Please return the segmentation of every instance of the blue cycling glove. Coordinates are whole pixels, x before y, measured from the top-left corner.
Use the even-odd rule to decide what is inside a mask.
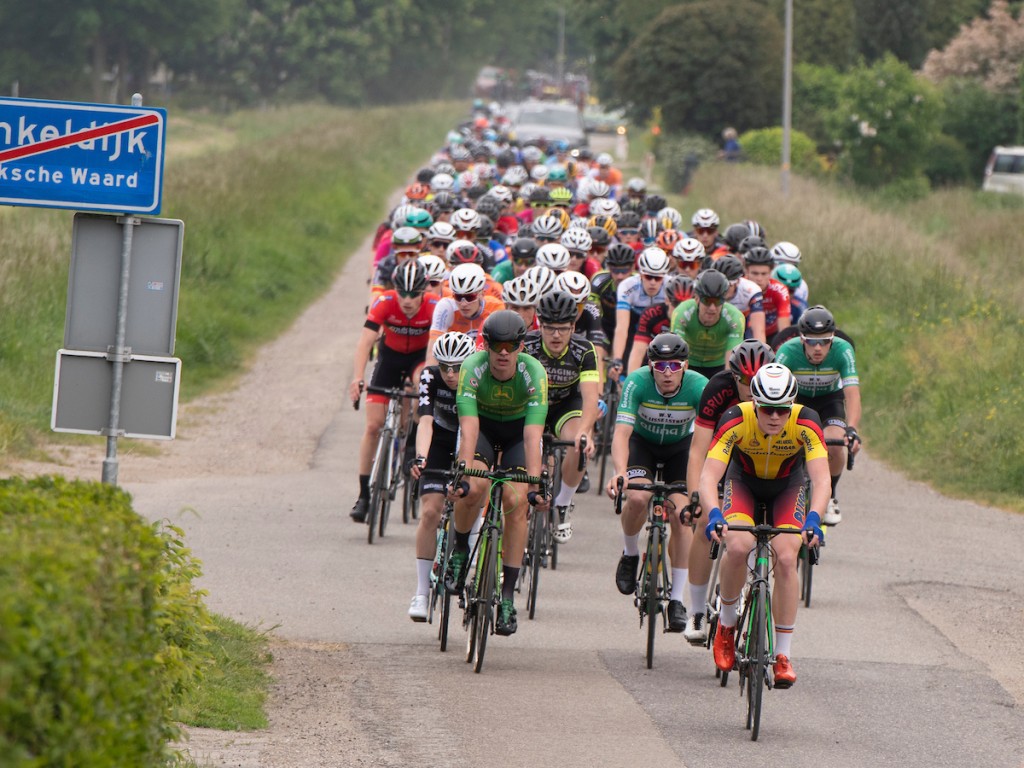
[[[805,534],[809,532],[818,537],[819,541],[823,541],[824,537],[821,527],[821,522],[819,512],[811,511],[807,513],[805,521],[801,531]]]
[[[718,524],[724,525],[726,521],[720,508],[715,507],[710,510],[708,517],[708,522],[705,528],[705,535],[707,540],[711,541],[713,532]]]

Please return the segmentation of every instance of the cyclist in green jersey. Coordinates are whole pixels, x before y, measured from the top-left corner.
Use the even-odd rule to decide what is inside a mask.
[[[797,402],[817,411],[822,421],[826,440],[846,439],[846,446],[840,445],[828,446],[831,495],[822,521],[827,525],[837,525],[842,519],[835,493],[838,482],[846,463],[846,451],[856,454],[860,449],[861,440],[857,431],[862,412],[859,382],[853,345],[836,335],[836,327],[833,315],[824,306],[818,305],[810,308],[802,314],[797,324],[801,336],[787,340],[778,350],[776,360],[791,369],[798,383]]]
[[[456,399],[460,435],[458,457],[466,466],[486,470],[495,463],[504,468],[518,468],[538,477],[542,469],[542,440],[547,411],[547,373],[537,360],[522,352],[526,328],[521,316],[510,310],[499,310],[487,318],[481,331],[487,349],[472,355],[462,363]],[[495,623],[495,633],[509,636],[518,629],[513,598],[527,538],[527,503],[544,512],[548,505],[536,486],[510,482],[504,497],[504,529],[502,597]],[[489,483],[484,478],[465,478],[449,495],[454,503],[455,544],[444,579],[446,589],[454,595],[462,591],[468,567],[470,533],[489,492]]]
[[[648,349],[649,364],[630,373],[624,385],[618,411],[611,451],[615,472],[605,491],[614,499],[619,477],[625,482],[655,482],[657,464],[663,464],[662,480],[670,484],[685,481],[689,488],[697,489],[699,473],[688,468],[688,456],[694,421],[701,396],[708,380],[701,374],[687,369],[688,351],[686,342],[675,333],[662,333],[653,339]],[[621,520],[625,548],[616,570],[616,586],[622,594],[631,594],[635,591],[639,559],[639,535],[647,519],[646,511],[652,494],[642,491],[628,491]],[[681,633],[686,625],[686,613],[683,602],[686,592],[688,555],[692,537],[691,527],[682,525],[679,515],[670,513],[670,537],[667,549],[672,566],[672,589],[668,608],[669,630]],[[685,493],[676,493],[668,496],[669,509],[681,510],[686,503]]]
[[[708,269],[698,275],[693,288],[695,297],[683,302],[672,312],[671,331],[681,336],[689,344],[691,370],[698,372],[709,378],[724,369],[732,350],[743,340],[745,323],[742,312],[724,299],[730,286],[727,277],[716,270]]]

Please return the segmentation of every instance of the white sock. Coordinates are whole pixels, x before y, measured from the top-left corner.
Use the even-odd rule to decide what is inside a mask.
[[[484,521],[483,516],[479,515],[475,520],[471,529],[469,540],[469,551],[473,553],[481,529]]]
[[[572,503],[573,497],[578,487],[579,483],[571,486],[566,483],[564,479],[563,479],[560,490],[553,502],[555,507],[568,506]]]
[[[672,581],[672,586],[670,599],[682,602],[686,589],[688,578],[688,568],[674,568],[673,566],[671,575]]]
[[[688,587],[690,603],[689,606],[691,613],[704,613],[706,610],[707,584],[699,585],[688,583]]]
[[[791,657],[791,644],[794,626],[775,625],[775,650],[776,656],[783,655],[787,657]]]
[[[433,564],[433,560],[417,558],[416,562],[417,572],[417,580],[418,582],[416,594],[425,596],[429,594],[429,579]]]
[[[638,544],[639,540],[639,533],[631,535],[623,534],[624,548],[624,554],[628,556],[639,556],[639,548]]]
[[[721,600],[721,609],[719,619],[720,625],[724,627],[735,627],[738,621],[739,603],[740,594],[729,600],[723,596]]]

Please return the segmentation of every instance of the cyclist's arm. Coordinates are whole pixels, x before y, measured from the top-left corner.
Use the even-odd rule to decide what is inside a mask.
[[[713,430],[703,426],[695,425],[688,456],[688,462],[686,475],[687,481],[687,488],[692,491],[700,488],[700,479],[707,452],[713,435]],[[704,496],[702,491],[701,496],[704,501],[701,506],[709,509],[714,506],[718,506],[717,499],[717,487],[714,499]]]
[[[727,463],[709,455],[704,461],[700,473],[698,485],[701,499],[705,501],[701,505],[707,510],[718,506],[718,485],[726,473]],[[693,448],[691,444],[691,455],[693,455]],[[825,487],[830,489],[830,484]]]
[[[459,421],[460,426],[459,435],[459,444],[458,459],[465,462],[467,467],[472,466],[474,459],[476,447],[479,436],[479,418],[475,415],[462,415],[461,407]]]
[[[643,365],[644,356],[649,347],[649,342],[640,340],[635,337],[633,346],[631,350],[626,372],[630,373]]]
[[[428,455],[432,439],[434,421],[431,415],[424,414],[419,416],[416,440],[416,457],[422,456],[424,457]]]
[[[811,482],[811,494],[810,503],[807,511],[814,511],[822,515],[822,510],[826,509],[831,493],[831,481],[827,455],[811,459],[806,462],[807,472]]]
[[[615,333],[612,348],[612,358],[621,360],[625,350],[626,346],[631,314],[629,309],[622,309],[620,308],[616,310],[616,318]]]
[[[370,351],[379,333],[379,329],[376,330],[372,327],[364,327],[357,344],[354,361],[354,369],[353,380],[350,389],[350,397],[354,402],[359,400],[359,383],[364,380],[365,370],[368,363]]]
[[[613,437],[611,453],[616,475],[626,476],[628,466],[629,448],[629,442],[633,432],[633,426],[629,424],[616,423]]]
[[[750,312],[746,319],[747,324],[753,337],[766,344],[766,324],[764,309]]]
[[[539,476],[543,468],[542,449],[543,434],[545,428],[543,424],[525,424],[524,429],[524,449],[527,474],[534,476]],[[530,483],[529,490],[536,490],[540,487]]]

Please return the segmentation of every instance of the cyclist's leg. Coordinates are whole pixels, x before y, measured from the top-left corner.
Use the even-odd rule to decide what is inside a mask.
[[[775,652],[777,656],[790,657],[790,649],[800,597],[800,579],[796,568],[802,537],[791,535],[781,535],[772,540],[776,556],[772,607],[776,630]],[[783,488],[775,497],[771,506],[774,526],[800,529],[806,509],[805,478],[803,472],[795,472]],[[784,688],[795,682],[795,673],[791,679],[786,678]]]
[[[583,472],[579,469],[579,450],[574,446],[566,449],[565,455],[562,465],[562,489],[555,501],[555,506],[567,506],[572,502],[572,498],[581,481]],[[561,440],[576,440],[580,432],[582,421],[580,417],[582,412],[578,406],[565,411],[552,431]]]
[[[420,478],[420,502],[421,516],[417,529],[415,546],[416,552],[418,581],[417,594],[425,596],[429,593],[429,577],[436,551],[436,537],[447,489],[444,476],[439,474],[450,467],[456,443],[455,434],[441,429],[435,429],[428,452],[425,466]]]
[[[680,520],[679,514],[687,502],[686,494],[676,493],[669,496],[669,524],[670,536],[667,548],[671,569],[671,590],[669,608],[670,630],[680,632],[685,628],[686,614],[684,607],[687,600],[686,587],[688,580],[688,560],[693,538],[693,531],[689,525],[684,526]],[[664,463],[663,473],[665,482],[671,484],[685,482],[689,451],[690,437],[663,450],[661,459]],[[702,602],[688,606],[690,611],[702,611]]]
[[[817,411],[823,427],[825,440],[841,440],[845,438],[846,422],[845,400],[842,391],[834,393],[808,401],[808,406]],[[846,464],[847,449],[844,445],[827,446],[831,484],[831,493],[828,508],[824,511],[819,511],[824,521],[831,525],[839,523],[841,518],[836,500],[836,488]]]

